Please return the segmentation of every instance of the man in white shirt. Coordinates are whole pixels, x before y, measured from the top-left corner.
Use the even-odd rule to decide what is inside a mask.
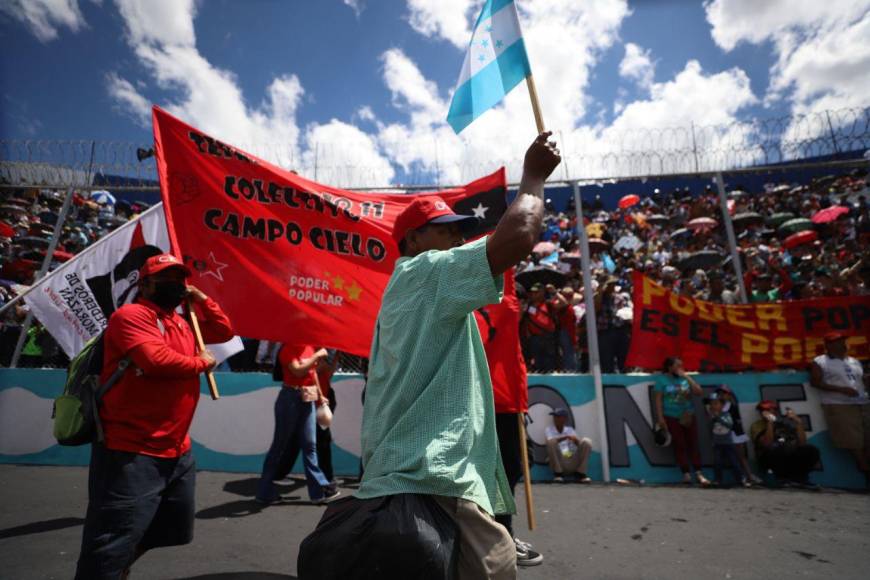
[[[825,338],[826,354],[815,357],[811,369],[811,384],[821,391],[821,401],[832,443],[835,447],[848,450],[853,454],[858,469],[864,474],[870,488],[870,401],[867,394],[867,379],[864,375],[861,363],[848,355],[848,349],[845,335],[838,333],[829,333]]]
[[[547,449],[549,464],[555,475],[554,480],[558,482],[564,481],[564,474],[576,474],[577,483],[588,483],[592,480],[586,475],[591,447],[591,440],[587,438],[579,438],[574,429],[566,424],[569,411],[563,408],[558,408],[552,412],[554,425],[546,428]]]

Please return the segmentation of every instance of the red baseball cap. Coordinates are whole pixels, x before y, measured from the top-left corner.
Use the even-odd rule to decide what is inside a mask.
[[[477,218],[473,216],[456,214],[442,198],[433,195],[419,196],[407,206],[397,217],[392,234],[394,239],[398,243],[403,240],[407,232],[421,227],[430,223],[442,224],[466,221],[470,223],[476,223]]]
[[[828,333],[824,335],[824,340],[827,344],[827,342],[835,342],[840,340],[844,340],[848,338],[845,334],[838,332],[834,331]]]
[[[172,254],[161,254],[148,258],[138,274],[140,280],[169,268],[181,268],[187,277],[191,276],[192,272],[184,263]]]
[[[775,401],[769,400],[762,400],[757,404],[756,409],[759,411],[778,411],[778,405]]]

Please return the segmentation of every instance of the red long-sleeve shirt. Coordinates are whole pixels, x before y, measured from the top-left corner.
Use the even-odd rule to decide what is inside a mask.
[[[144,298],[135,303],[123,306],[111,316],[104,340],[104,364],[100,381],[104,383],[117,368],[120,360],[128,355],[132,363],[119,380],[104,396],[100,412],[107,448],[128,451],[159,457],[178,457],[190,449],[189,429],[199,397],[200,385],[199,374],[206,370],[207,364],[196,355],[195,337],[187,320],[174,311],[167,311]],[[234,334],[229,320],[214,300],[208,299],[196,306],[204,341],[208,343],[220,343],[231,339]]]

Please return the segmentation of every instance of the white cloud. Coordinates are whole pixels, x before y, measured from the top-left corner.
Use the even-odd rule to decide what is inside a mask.
[[[48,42],[57,38],[59,28],[66,28],[75,33],[87,26],[77,0],[0,0],[0,11],[25,24],[36,37],[42,42]]]
[[[106,77],[107,89],[111,97],[117,102],[121,109],[130,113],[134,120],[138,124],[143,127],[147,127],[150,125],[151,113],[151,105],[149,101],[139,93],[137,89],[127,80],[120,77],[115,73],[109,73]]]
[[[619,72],[621,76],[635,81],[642,87],[647,87],[651,86],[654,78],[655,68],[655,63],[652,61],[649,50],[645,50],[636,44],[628,42],[625,46],[625,55],[619,66]]]
[[[365,4],[364,0],[343,0],[344,4],[352,9],[358,18],[362,12],[365,8]]]
[[[833,108],[866,106],[870,101],[870,0],[768,0],[764,2],[749,0],[715,0],[706,4],[707,19],[712,26],[712,35],[717,44],[728,52],[743,42],[755,44],[771,41],[777,60],[771,70],[771,79],[767,97],[769,103],[783,98],[791,100],[795,113],[804,113]]]
[[[264,99],[258,104],[248,104],[234,74],[214,66],[197,49],[193,22],[197,4],[192,0],[160,0],[159,7],[156,0],[115,0],[125,24],[128,42],[141,63],[145,65],[159,87],[177,92],[179,96],[167,103],[161,103],[168,111],[209,134],[282,166],[296,170],[309,177],[314,177],[314,163],[326,173],[326,166],[330,165],[331,186],[362,186],[389,183],[394,174],[389,164],[380,154],[373,140],[351,125],[335,120],[323,125],[314,124],[304,129],[305,139],[301,142],[303,131],[298,125],[297,112],[305,92],[298,78],[289,74],[275,77],[266,89]],[[110,79],[109,92],[116,102],[134,115],[141,115],[142,99],[131,83],[120,79]],[[343,160],[337,159],[337,150],[326,146],[315,152],[315,142],[320,139],[334,139],[354,155]],[[350,175],[349,168],[363,165],[370,167],[358,180]]]
[[[409,16],[409,23],[416,31],[425,36],[445,39],[461,48],[467,47],[470,37],[470,17],[483,5],[483,0],[408,0]]]

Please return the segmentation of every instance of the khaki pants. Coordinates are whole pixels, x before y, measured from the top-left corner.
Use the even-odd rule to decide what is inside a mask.
[[[459,529],[459,545],[458,580],[512,580],[516,578],[516,546],[505,527],[495,521],[492,517],[473,502],[462,499],[442,496],[431,496],[455,521]]]
[[[581,438],[576,452],[570,457],[564,457],[561,453],[559,447],[559,441],[552,439],[547,441],[547,449],[549,464],[553,472],[557,475],[577,473],[587,474],[588,461],[591,451],[591,440],[588,438]]]

